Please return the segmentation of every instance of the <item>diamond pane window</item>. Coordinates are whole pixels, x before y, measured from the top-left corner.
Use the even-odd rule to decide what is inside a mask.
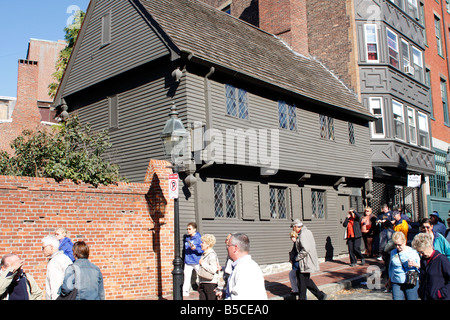
[[[221,182],[216,181],[214,184],[214,203],[215,217],[220,218],[236,218],[237,216],[236,184],[233,183]]]
[[[242,89],[236,88],[230,85],[226,84],[225,87],[226,102],[227,114],[241,119],[247,120],[249,119],[248,100],[248,96],[247,91]]]
[[[289,129],[287,130],[293,131],[297,130],[296,108],[295,105],[290,105],[283,101],[278,101],[279,127],[283,129]]]
[[[312,198],[312,214],[313,218],[318,219],[325,219],[325,214],[324,197],[325,193],[324,191],[316,190],[312,190],[311,194]]]
[[[352,122],[348,122],[348,126],[349,142],[351,144],[355,144],[355,139],[354,124]]]
[[[320,137],[324,139],[335,140],[334,122],[334,118],[328,116],[320,115],[319,114],[320,128]]]
[[[227,85],[225,85],[226,91],[226,98],[227,114],[232,116],[236,116],[237,114],[236,101],[235,94],[236,90],[233,86]]]
[[[286,194],[286,188],[278,187],[270,187],[269,191],[270,201],[270,208],[271,218],[274,219],[286,219],[287,215]]]

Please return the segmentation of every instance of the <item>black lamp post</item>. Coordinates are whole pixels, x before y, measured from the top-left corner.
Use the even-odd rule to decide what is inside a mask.
[[[185,151],[186,138],[188,134],[182,122],[178,117],[178,113],[174,103],[171,108],[170,117],[167,121],[163,130],[160,136],[164,146],[165,155],[170,157],[172,165],[173,173],[178,175],[178,173],[183,167],[179,165],[179,161],[185,154],[184,149]],[[182,267],[182,260],[180,254],[179,213],[179,208],[178,195],[174,199],[174,237],[175,257],[173,261],[173,269],[172,273],[173,277],[173,300],[182,300],[182,289],[184,274]]]

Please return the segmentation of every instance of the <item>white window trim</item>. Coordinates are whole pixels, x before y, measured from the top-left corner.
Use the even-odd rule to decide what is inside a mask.
[[[371,113],[374,114],[373,111],[374,106],[373,103],[374,100],[379,100],[379,105],[381,112],[381,117],[383,125],[383,134],[375,133],[375,125],[372,121],[370,124],[371,130],[371,134],[372,138],[385,138],[385,119],[384,115],[383,98],[381,97],[370,97],[369,100],[369,104]]]
[[[394,50],[397,54],[398,68],[402,67],[401,66],[400,62],[401,64],[399,49],[399,45],[398,40],[399,36],[394,31],[389,28],[386,28],[386,35],[387,47],[388,51],[387,53],[388,61],[389,65],[391,65],[389,60],[390,60],[389,49],[390,48],[389,43],[389,32],[396,36],[395,37],[396,50]],[[395,66],[392,65],[394,68]]]
[[[416,117],[416,112],[413,108],[409,107],[407,107],[407,117],[408,127],[409,143],[415,145],[417,145],[418,141],[417,136],[418,130],[417,132]],[[410,127],[414,127],[415,135],[414,137],[415,141],[412,141],[410,133]],[[412,122],[411,124],[410,119],[409,112],[412,111]]]
[[[405,141],[406,135],[405,129],[406,131],[405,118],[404,105],[401,103],[395,100],[392,100],[392,104],[393,120],[394,128],[393,132],[394,138],[403,141]],[[403,123],[403,139],[399,137],[396,136],[396,123],[397,121]],[[395,110],[394,105],[398,105],[396,106],[401,108],[398,109],[401,110],[401,114],[395,113],[394,110]],[[395,119],[395,115],[397,115],[401,116],[401,121]]]
[[[420,78],[424,81],[423,79],[425,78],[423,72],[424,74],[423,59],[423,52],[416,47],[415,46],[411,46],[412,50],[412,68],[413,66],[414,70],[416,65],[419,67],[422,74]],[[415,51],[419,53],[420,55],[419,59],[420,65],[418,64],[415,64],[414,59],[414,53]],[[416,78],[416,73],[415,76]]]
[[[366,24],[364,25],[365,39],[365,44],[366,56],[367,62],[374,63],[379,63],[379,44],[378,46],[379,41],[378,36],[378,32],[377,25],[375,24]],[[377,60],[369,60],[369,57],[368,44],[373,44],[373,42],[369,42],[367,38],[367,34],[368,34],[367,30],[369,26],[373,26],[375,31],[375,40]]]
[[[402,60],[401,66],[401,70],[406,73],[407,73],[408,69],[407,71],[405,64],[405,59],[408,63],[408,67],[411,68],[412,68],[411,58],[410,45],[408,42],[403,39],[401,39],[402,46],[401,47],[401,62]],[[408,56],[406,58],[404,55],[403,47],[404,43],[407,47],[407,52]]]
[[[418,117],[419,119],[417,129],[418,127],[418,142],[420,146],[426,148],[430,149],[431,145],[430,140],[430,133],[429,128],[428,117],[426,114],[419,111],[418,112]],[[420,132],[425,132],[427,133],[428,141],[428,146],[422,146],[419,141],[420,139]],[[421,130],[423,129],[420,127],[421,122],[420,119],[422,116],[425,120],[426,121],[424,123],[426,127],[425,130]]]

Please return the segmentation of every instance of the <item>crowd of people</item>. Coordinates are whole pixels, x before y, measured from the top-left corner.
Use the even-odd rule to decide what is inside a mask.
[[[414,236],[411,242],[411,246],[408,246],[408,232],[412,229],[410,217],[402,212],[400,207],[392,211],[387,204],[382,206],[381,215],[375,216],[370,208],[366,208],[363,216],[351,208],[343,224],[346,229],[346,236],[351,266],[355,266],[359,258],[363,265],[366,257],[374,257],[385,262],[386,291],[391,292],[393,300],[436,300],[441,299],[450,300],[450,233],[436,211],[432,212],[429,218],[425,218],[420,221],[420,233]],[[365,256],[361,251],[361,239],[365,242]]]
[[[48,259],[45,282],[45,300],[105,300],[105,295],[102,273],[98,267],[88,260],[89,256],[89,246],[83,241],[78,241],[73,243],[67,235],[67,230],[64,228],[59,228],[55,231],[55,235],[48,235],[42,239],[42,249],[44,256]],[[1,260],[0,279],[0,300],[43,300],[43,293],[30,273],[25,273],[23,266],[24,262],[19,256],[13,253],[9,253],[4,255]]]
[[[394,300],[450,300],[450,235],[436,211],[420,221],[420,231],[408,246],[408,233],[411,228],[411,219],[398,209],[392,211],[384,204],[381,215],[375,216],[370,208],[365,208],[363,216],[351,208],[343,224],[346,236],[351,266],[356,265],[359,259],[365,265],[365,257],[376,257],[380,260],[384,260],[387,290],[391,292]],[[229,233],[225,240],[227,257],[222,267],[214,248],[217,239],[211,234],[202,235],[198,232],[196,223],[190,222],[187,226],[187,233],[183,238],[184,282],[182,288],[183,296],[188,296],[192,287],[198,290],[200,300],[267,300],[263,274],[258,264],[251,258],[249,237],[243,233]],[[102,273],[96,265],[89,261],[89,246],[83,241],[72,242],[67,236],[67,230],[59,227],[54,234],[42,239],[42,248],[44,256],[48,258],[45,286],[45,300],[69,299],[74,300],[105,300]],[[320,300],[327,300],[327,295],[319,289],[311,278],[312,273],[319,271],[319,263],[314,236],[310,230],[297,218],[291,225],[292,231],[289,236],[294,244],[288,256],[292,266],[289,276],[294,295],[306,301],[307,289]],[[0,279],[0,299],[19,300],[43,300],[43,293],[32,276],[23,270],[23,262],[18,255],[10,253],[3,256],[1,260]],[[366,250],[364,254],[360,251],[363,240]],[[223,277],[224,287],[219,287],[220,277]]]

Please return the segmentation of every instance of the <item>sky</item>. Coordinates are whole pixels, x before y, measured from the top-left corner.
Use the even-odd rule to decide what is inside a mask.
[[[69,20],[70,23],[73,15],[78,8],[85,12],[89,4],[89,0],[0,0],[0,96],[17,97],[17,81],[18,59],[26,59],[29,40],[34,39],[48,40],[52,41],[63,40],[65,35],[64,29]]]

